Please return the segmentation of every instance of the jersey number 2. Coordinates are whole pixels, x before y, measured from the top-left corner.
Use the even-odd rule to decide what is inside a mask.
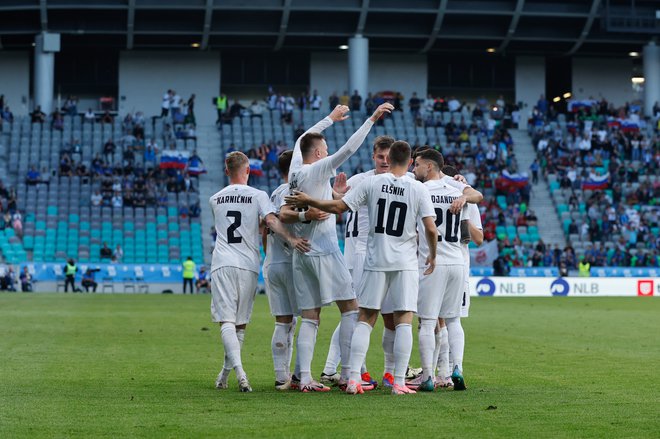
[[[226,215],[229,218],[234,218],[234,222],[227,228],[227,240],[229,244],[234,244],[242,242],[242,237],[234,235],[235,230],[241,225],[242,216],[240,211],[228,211]]]
[[[378,207],[377,218],[377,224],[374,229],[375,233],[383,233],[392,236],[398,237],[402,236],[405,224],[405,219],[407,211],[407,205],[401,202],[393,201],[390,203],[387,216],[387,222],[384,228],[383,226],[384,222],[386,199],[380,198],[377,203]],[[395,217],[397,220],[396,227],[394,224]]]

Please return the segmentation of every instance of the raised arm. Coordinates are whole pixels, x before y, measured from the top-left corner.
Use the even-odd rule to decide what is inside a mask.
[[[390,113],[394,108],[390,103],[384,103],[379,106],[370,118],[365,121],[363,125],[359,128],[337,152],[328,158],[331,162],[333,168],[336,169],[340,166],[354,154],[364,141],[374,123],[385,113]]]
[[[344,120],[349,117],[345,115],[349,110],[348,106],[337,105],[329,115],[310,128],[302,135],[297,139],[294,148],[290,169],[295,169],[301,166],[303,161],[300,146],[301,139],[308,133],[320,133],[329,127],[335,122]]]

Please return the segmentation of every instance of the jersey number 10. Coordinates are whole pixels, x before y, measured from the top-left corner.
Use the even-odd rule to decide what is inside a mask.
[[[402,236],[405,225],[405,221],[407,210],[407,205],[401,202],[393,201],[390,203],[387,214],[387,221],[384,228],[383,224],[385,221],[386,199],[380,198],[377,203],[378,208],[377,217],[377,223],[375,227],[375,233],[385,234],[396,237]],[[396,225],[394,224],[395,218],[397,221]]]

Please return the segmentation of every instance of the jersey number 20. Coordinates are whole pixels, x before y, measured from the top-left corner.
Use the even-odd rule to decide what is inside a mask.
[[[458,242],[459,236],[460,214],[456,215],[452,214],[449,210],[446,211],[445,228],[445,234],[444,232],[445,241],[450,242]],[[443,222],[443,209],[435,208],[436,218],[435,224],[439,231],[439,229]],[[438,237],[438,242],[442,241],[442,236],[439,232]]]

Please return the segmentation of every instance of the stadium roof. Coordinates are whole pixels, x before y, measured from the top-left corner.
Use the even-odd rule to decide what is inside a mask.
[[[369,38],[372,50],[390,50],[411,52],[483,52],[490,49],[498,53],[566,55],[574,54],[621,55],[636,51],[654,37],[660,36],[660,21],[656,16],[659,4],[653,0],[348,0],[318,1],[314,0],[3,0],[0,4],[0,47],[7,49],[22,49],[31,47],[35,34],[44,31],[62,33],[62,49],[88,46],[121,49],[148,49],[183,48],[198,49],[335,50],[356,33]]]

